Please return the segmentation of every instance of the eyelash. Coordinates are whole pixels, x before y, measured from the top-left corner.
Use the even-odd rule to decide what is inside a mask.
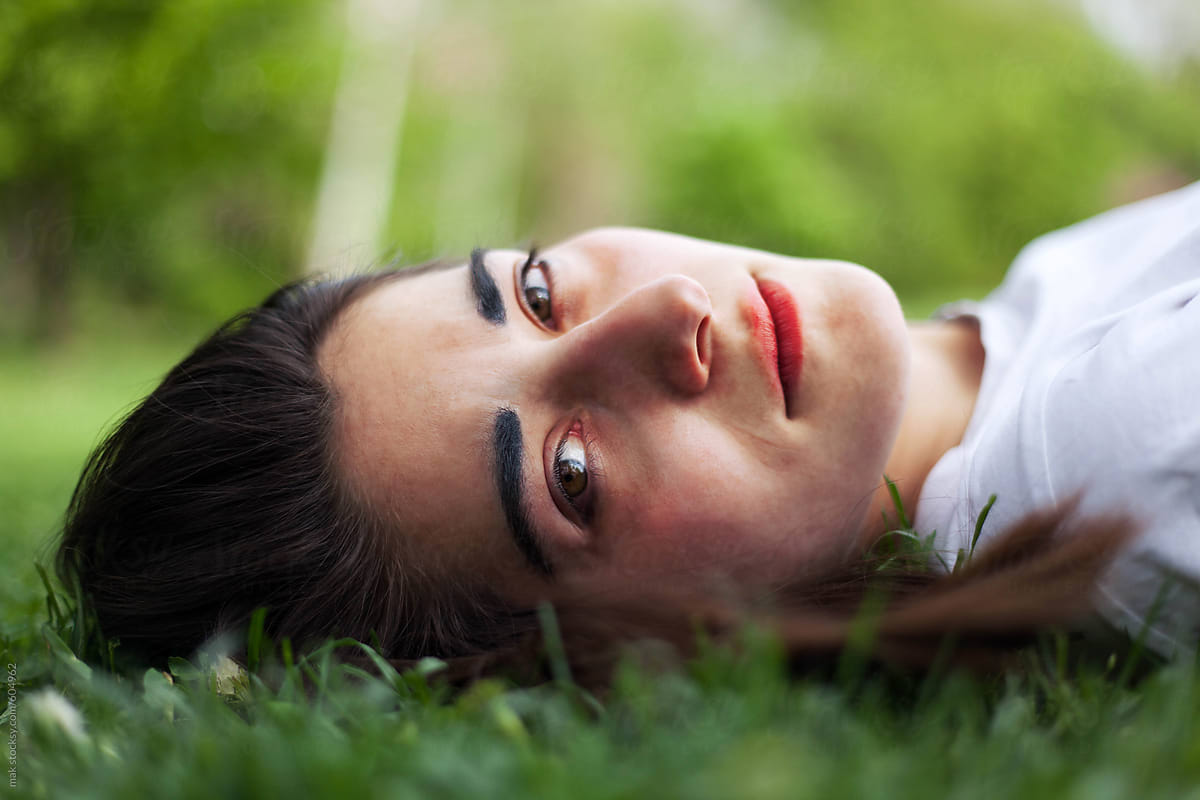
[[[594,438],[578,419],[566,430],[556,446],[552,462],[552,474],[556,489],[562,499],[579,514],[585,523],[590,521],[596,512],[594,507],[596,487],[592,482],[603,473],[595,457]],[[558,469],[559,462],[563,459],[568,439],[574,434],[582,440],[584,452],[584,462],[587,478],[587,487],[579,497],[572,498],[567,492]]]
[[[556,312],[558,305],[554,300],[556,295],[554,270],[551,263],[539,257],[536,245],[530,249],[526,258],[521,267],[519,274],[517,295],[519,301],[525,309],[532,321],[539,326],[551,330],[557,330],[559,326],[556,317]],[[526,279],[529,271],[535,267],[542,271],[546,280],[547,301],[550,306],[550,318],[542,321],[530,304],[526,295]]]

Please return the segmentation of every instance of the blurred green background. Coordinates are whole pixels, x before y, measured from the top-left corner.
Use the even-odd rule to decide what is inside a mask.
[[[615,223],[656,227],[793,254],[843,258],[867,264],[891,281],[914,314],[924,315],[939,302],[987,291],[1028,239],[1116,204],[1200,178],[1200,69],[1194,56],[1139,62],[1097,33],[1094,2],[1059,0],[823,0],[491,2],[480,0],[9,0],[0,4],[0,392],[0,519],[2,634],[40,614],[31,559],[57,522],[82,459],[104,425],[145,392],[202,331],[305,271],[357,269],[395,256],[404,262],[460,256],[473,246],[547,242],[584,227]]]

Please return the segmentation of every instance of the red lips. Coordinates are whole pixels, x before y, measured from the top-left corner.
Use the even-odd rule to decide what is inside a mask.
[[[769,279],[762,278],[755,282],[769,312],[773,336],[760,329],[760,338],[773,340],[768,343],[768,350],[773,350],[778,374],[782,386],[787,416],[791,416],[794,393],[798,386],[803,357],[801,328],[798,311],[794,299],[788,290],[780,284]]]

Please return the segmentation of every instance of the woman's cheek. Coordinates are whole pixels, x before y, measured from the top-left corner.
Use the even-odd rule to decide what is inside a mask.
[[[688,493],[673,493],[670,497],[660,498],[647,508],[638,527],[637,541],[627,550],[626,559],[632,565],[642,565],[651,571],[668,572],[673,570],[720,567],[722,559],[743,554],[746,545],[755,538],[759,524],[739,498],[727,496],[718,490],[719,481],[698,485],[695,491]]]

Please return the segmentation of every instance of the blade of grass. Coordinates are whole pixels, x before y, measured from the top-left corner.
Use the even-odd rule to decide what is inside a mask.
[[[911,530],[912,526],[904,508],[897,486],[888,476],[884,475],[884,479],[900,522],[900,527]]]
[[[1159,615],[1165,603],[1167,595],[1175,580],[1169,575],[1161,584],[1150,609],[1134,641],[1117,681],[1117,687],[1126,688],[1133,675],[1137,665],[1145,652],[1146,648],[1145,643],[1154,622]]]
[[[562,638],[557,623],[557,618],[553,608],[549,603],[541,603],[538,608],[538,616],[543,636],[543,641],[547,656],[550,662],[551,672],[555,683],[561,687],[569,687],[573,684]]]
[[[854,692],[866,673],[875,641],[878,625],[887,601],[886,595],[881,591],[870,591],[865,596],[859,609],[850,625],[844,649],[840,657],[836,672],[837,682],[848,694]]]
[[[39,562],[35,562],[34,566],[46,591],[46,602],[51,625],[60,631],[65,623],[66,616],[62,611],[57,601],[56,594],[44,566]]]
[[[983,527],[990,512],[997,498],[997,494],[991,494],[988,500],[977,518],[970,547],[968,554],[968,559],[972,556],[977,543],[982,533]]]
[[[266,607],[259,607],[252,613],[247,631],[246,649],[247,665],[248,670],[252,672],[256,671],[260,664],[264,631],[265,618],[267,611]]]

